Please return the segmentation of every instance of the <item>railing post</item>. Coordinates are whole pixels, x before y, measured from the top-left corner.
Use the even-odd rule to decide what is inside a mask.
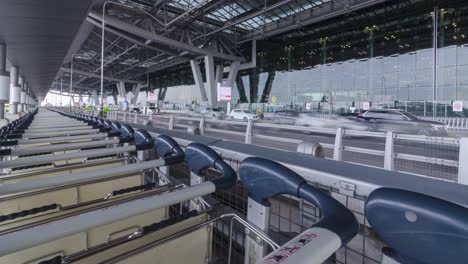
[[[384,169],[392,171],[394,170],[394,133],[391,131],[387,131],[386,134],[385,150],[384,155]]]
[[[204,125],[205,119],[203,118],[201,118],[199,124],[199,129],[200,135],[204,135]]]
[[[256,226],[264,232],[268,232],[269,227],[270,213],[270,207],[265,206],[261,204],[250,198],[248,198],[247,219],[248,221]],[[262,260],[265,255],[265,248],[264,244],[262,244],[260,239],[253,236],[247,235],[245,239],[245,250],[244,263],[258,263]]]
[[[134,124],[137,124],[138,122],[138,115],[139,114],[135,113],[134,118]]]
[[[249,120],[246,128],[245,139],[245,144],[251,144],[252,142],[252,130],[253,122]]]
[[[170,117],[168,129],[171,130],[175,129],[174,128],[174,117],[172,114]]]
[[[340,161],[342,160],[343,148],[342,140],[343,136],[343,130],[340,126],[338,129],[337,127],[337,132],[336,134],[334,146],[333,159],[336,160]]]
[[[460,138],[459,160],[458,175],[458,183],[468,185],[468,161],[467,163],[468,157],[468,138]]]

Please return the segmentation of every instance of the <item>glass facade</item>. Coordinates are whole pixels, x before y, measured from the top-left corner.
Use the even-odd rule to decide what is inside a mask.
[[[442,1],[436,7],[433,0],[414,0],[410,1],[392,1],[364,10],[303,27],[295,31],[263,40],[257,41],[257,68],[240,72],[233,91],[233,103],[265,103],[279,107],[283,107],[338,112],[349,111],[350,107],[361,108],[364,102],[369,102],[372,107],[401,108],[422,115],[434,115],[434,104],[436,115],[454,115],[452,108],[452,101],[464,101],[464,106],[468,109],[468,15],[468,1],[454,0]],[[171,89],[176,87],[168,88],[168,94],[177,94],[177,96],[168,96],[165,100],[180,103],[187,103],[200,98],[196,86],[190,85],[184,90],[191,89],[196,91],[182,93],[193,97],[187,98]],[[437,48],[434,52],[434,30],[437,34]],[[250,43],[245,43],[245,52],[249,54]]]

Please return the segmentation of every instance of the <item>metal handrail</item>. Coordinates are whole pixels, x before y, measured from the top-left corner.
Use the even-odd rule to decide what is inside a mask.
[[[213,120],[198,118],[170,115],[164,117],[173,120],[172,125],[164,122],[151,120],[154,125],[160,125],[167,126],[171,131],[174,127],[183,128],[193,127],[193,125],[178,124],[173,122],[177,120],[186,121],[199,121],[199,126],[203,126],[200,131],[208,132],[223,133],[228,135],[245,136],[245,143],[251,144],[252,138],[271,140],[285,143],[300,144],[303,140],[296,139],[257,134],[252,133],[252,127],[257,127],[281,129],[292,131],[312,132],[331,135],[335,136],[335,144],[321,143],[322,147],[342,151],[347,151],[381,156],[391,155],[390,161],[394,162],[396,158],[406,160],[424,162],[429,164],[444,165],[454,167],[458,167],[460,161],[456,160],[442,159],[417,155],[408,155],[404,153],[398,153],[388,152],[387,149],[383,150],[378,150],[365,148],[346,146],[342,146],[336,147],[337,129],[323,128],[306,127],[253,122],[243,122],[228,120]],[[453,146],[459,146],[460,142],[459,138],[439,137],[394,133],[392,131],[393,139],[403,140],[423,143],[424,144],[429,144]],[[367,137],[388,140],[387,136],[388,132],[361,131],[348,129],[342,129],[341,135]],[[216,128],[211,128],[204,126],[211,123],[218,124],[227,124],[245,126],[245,131],[241,132]],[[385,168],[392,168],[392,165],[385,166]],[[369,166],[366,163],[361,165]],[[343,157],[339,155],[335,157]]]

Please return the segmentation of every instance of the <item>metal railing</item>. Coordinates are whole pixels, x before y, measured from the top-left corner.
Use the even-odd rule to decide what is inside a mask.
[[[447,125],[448,129],[463,130],[468,130],[468,118],[460,117],[420,117],[421,119],[441,122]]]
[[[298,138],[270,135],[259,133],[254,133],[255,129],[261,129],[266,130],[279,129],[283,131],[301,133],[314,133],[328,136],[330,141],[317,141],[329,154],[327,158],[339,161],[345,161],[363,165],[380,167],[392,171],[400,171],[421,176],[427,176],[457,182],[463,181],[463,170],[459,169],[462,154],[461,148],[468,148],[464,145],[460,145],[461,138],[439,137],[403,134],[392,132],[381,132],[359,131],[340,128],[335,129],[294,126],[265,123],[217,120],[169,115],[146,115],[134,113],[111,111],[108,116],[109,119],[118,121],[166,128],[170,130],[185,130],[195,134],[206,135],[241,141],[247,144],[257,144],[257,141],[274,142],[280,142],[298,146],[308,141]],[[360,138],[363,146],[359,144],[349,144],[349,138]],[[405,151],[405,146],[414,145],[411,150]],[[223,124],[230,126],[226,128],[215,127]],[[374,146],[364,146],[370,142],[375,143]],[[228,128],[232,126],[238,127],[237,131]],[[417,168],[412,168],[413,164],[418,164]],[[446,151],[451,155],[446,155]]]

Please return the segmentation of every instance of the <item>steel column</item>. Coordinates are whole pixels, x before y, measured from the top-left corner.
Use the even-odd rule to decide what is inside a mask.
[[[200,68],[198,64],[195,60],[190,60],[190,63],[196,86],[200,89],[200,93],[201,95],[202,101],[208,101],[208,99],[204,85],[203,79],[202,77]]]
[[[217,90],[215,76],[215,70],[214,59],[212,55],[208,55],[204,57],[205,63],[205,67],[206,79],[208,91],[207,95],[209,104],[212,105],[216,104],[217,100]]]

